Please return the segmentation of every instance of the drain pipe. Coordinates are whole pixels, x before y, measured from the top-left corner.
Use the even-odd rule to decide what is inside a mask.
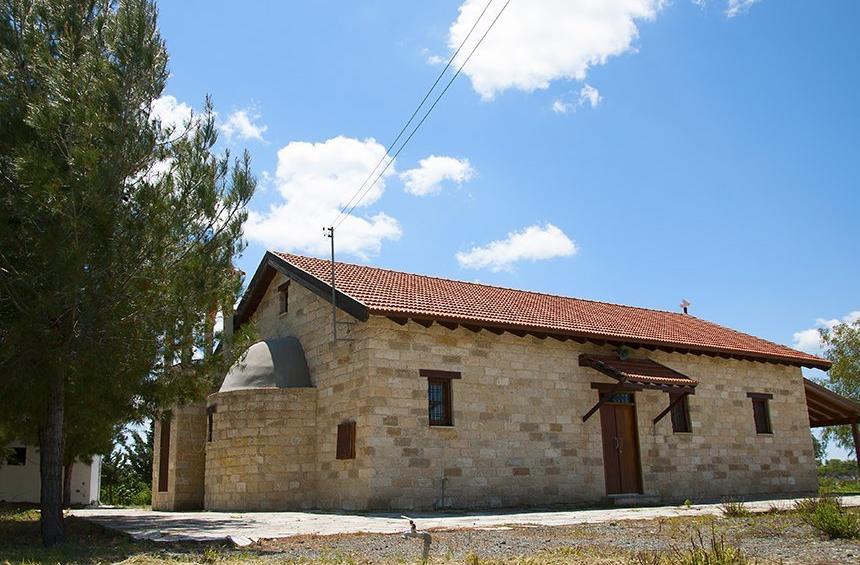
[[[418,531],[416,525],[412,519],[404,515],[400,517],[409,521],[410,529],[402,534],[403,539],[416,538],[420,538],[423,540],[422,563],[426,563],[428,559],[432,540],[430,532],[422,531]]]

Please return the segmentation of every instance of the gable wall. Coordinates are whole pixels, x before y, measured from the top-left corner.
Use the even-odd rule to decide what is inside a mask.
[[[483,507],[597,501],[605,495],[599,412],[583,424],[580,419],[598,399],[591,382],[614,382],[593,369],[577,366],[581,352],[610,353],[612,349],[555,340],[448,329],[435,325],[428,329],[411,322],[402,327],[384,318],[374,317],[368,322],[370,375],[367,388],[372,412],[359,426],[359,435],[365,435],[371,453],[358,456],[373,460],[369,471],[372,493],[358,503],[369,508],[458,507]],[[690,402],[692,434],[673,434],[669,415],[653,427],[651,420],[668,405],[668,395],[655,390],[636,393],[644,491],[670,499],[714,499],[727,496],[813,492],[817,484],[800,369],[778,365],[638,350],[634,355],[646,355],[701,382]],[[418,373],[421,368],[460,371],[463,378],[453,381],[454,426],[448,429],[427,426],[427,383]],[[751,404],[746,392],[769,392],[775,396],[770,404],[774,435],[755,435]]]

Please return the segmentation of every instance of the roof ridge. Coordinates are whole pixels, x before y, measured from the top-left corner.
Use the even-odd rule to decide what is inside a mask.
[[[697,320],[707,323],[714,323],[690,314],[684,314],[663,309],[635,306],[620,303],[538,291],[464,280],[435,275],[431,275],[376,266],[342,261],[334,261],[338,264],[394,273],[458,283],[531,294],[579,301],[651,312],[655,312]],[[316,257],[276,251],[276,254],[315,260],[319,261],[330,262],[330,260]]]

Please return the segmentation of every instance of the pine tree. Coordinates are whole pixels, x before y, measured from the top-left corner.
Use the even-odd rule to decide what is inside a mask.
[[[213,153],[217,137],[212,107],[207,99],[202,113],[177,129],[158,122],[151,113],[153,102],[161,96],[168,74],[166,49],[157,29],[157,11],[151,0],[0,0],[0,428],[37,436],[40,447],[42,537],[47,546],[63,541],[62,500],[63,466],[70,456],[83,455],[124,422],[138,419],[176,401],[198,397],[211,386],[211,374],[227,360],[213,354],[217,337],[213,331],[214,313],[233,305],[242,283],[232,261],[242,249],[241,228],[255,184],[247,153],[239,159]]]

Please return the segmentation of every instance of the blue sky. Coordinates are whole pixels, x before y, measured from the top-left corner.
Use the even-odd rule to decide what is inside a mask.
[[[690,299],[692,314],[782,343],[816,351],[813,329],[858,314],[860,174],[858,154],[860,69],[859,4],[848,0],[817,3],[737,0],[633,0],[593,3],[552,0],[515,0],[420,131],[340,231],[339,258],[410,271],[675,311],[681,298]],[[434,61],[447,58],[485,0],[243,3],[206,1],[160,2],[161,26],[171,57],[165,112],[181,113],[211,93],[221,120],[224,147],[249,150],[262,185],[250,205],[249,246],[238,265],[252,273],[266,248],[321,255],[326,250],[321,231],[375,163],[442,67]],[[503,2],[496,0],[487,13],[497,12]]]

